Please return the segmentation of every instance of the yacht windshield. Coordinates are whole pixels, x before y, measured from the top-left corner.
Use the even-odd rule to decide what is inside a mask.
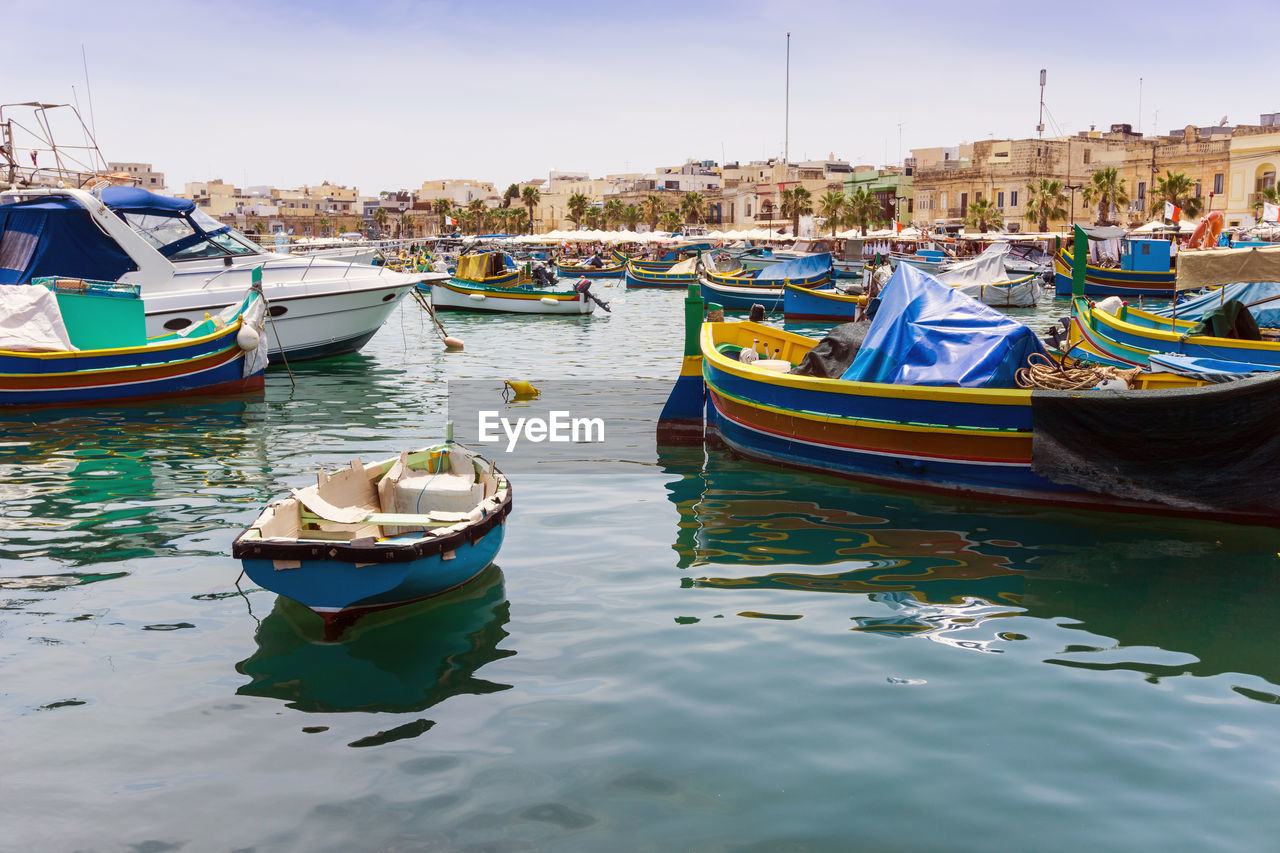
[[[168,258],[178,260],[257,254],[260,250],[248,239],[199,210],[189,213],[190,219],[180,214],[165,215],[152,213],[124,212],[122,217],[135,231]]]

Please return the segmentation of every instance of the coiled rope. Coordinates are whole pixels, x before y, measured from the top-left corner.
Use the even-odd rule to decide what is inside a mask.
[[[1067,391],[1091,389],[1108,380],[1119,379],[1124,381],[1130,387],[1141,370],[1137,369],[1122,370],[1113,366],[1083,367],[1078,362],[1073,366],[1068,366],[1066,358],[1060,363],[1040,353],[1036,353],[1028,358],[1028,365],[1015,372],[1015,381],[1020,388],[1043,390],[1060,390]]]

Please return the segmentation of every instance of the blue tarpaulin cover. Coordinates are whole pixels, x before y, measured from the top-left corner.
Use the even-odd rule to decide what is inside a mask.
[[[1222,305],[1224,301],[1237,300],[1247,307],[1259,326],[1273,328],[1280,327],[1280,282],[1250,282],[1246,283],[1233,283],[1177,304],[1177,316],[1178,320],[1200,321],[1205,313]],[[1146,309],[1153,313],[1168,317],[1174,315],[1172,306]],[[1251,306],[1249,304],[1275,296],[1274,301]]]
[[[71,199],[54,197],[0,206],[0,284],[23,284],[36,277],[50,276],[114,281],[126,272],[138,269],[132,259],[93,222],[88,211]]]
[[[1031,329],[1004,314],[938,281],[935,277],[908,264],[900,264],[881,295],[881,303],[855,359],[841,378],[847,380],[916,385],[1004,388],[1017,387],[1013,377],[1033,353],[1045,354],[1044,348]]]
[[[831,267],[831,253],[820,253],[790,260],[769,266],[762,270],[755,281],[777,281],[780,285],[785,278],[794,281],[812,278],[829,271]]]
[[[193,200],[158,195],[137,187],[107,187],[102,190],[100,196],[103,202],[113,210],[164,215],[179,212],[187,212],[193,210],[195,206]]]

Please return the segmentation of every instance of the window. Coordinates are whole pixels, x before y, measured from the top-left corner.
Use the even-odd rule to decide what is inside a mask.
[[[1219,195],[1223,193],[1224,177],[1223,173],[1216,173],[1214,177],[1213,185],[1214,187],[1212,191],[1215,195]]]
[[[1201,181],[1197,181],[1195,185],[1195,197],[1200,198],[1202,194],[1202,185]]]
[[[1004,191],[999,191],[997,194],[997,208],[1004,209],[1005,195]]]
[[[1088,165],[1091,161],[1091,151],[1086,148],[1083,153],[1083,163]]]
[[[195,230],[185,219],[177,216],[166,216],[125,212],[123,218],[138,234],[154,247],[158,249],[194,234]]]
[[[1146,193],[1147,183],[1144,181],[1140,181],[1138,184],[1137,199],[1141,202],[1145,199]]]
[[[1014,190],[1010,192],[1010,206],[1013,208],[1017,208],[1018,204],[1018,190]]]

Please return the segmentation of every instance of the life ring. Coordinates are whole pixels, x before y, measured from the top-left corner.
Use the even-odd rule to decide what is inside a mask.
[[[1216,245],[1223,227],[1223,214],[1219,211],[1212,211],[1199,222],[1187,244],[1187,248],[1212,248]]]

